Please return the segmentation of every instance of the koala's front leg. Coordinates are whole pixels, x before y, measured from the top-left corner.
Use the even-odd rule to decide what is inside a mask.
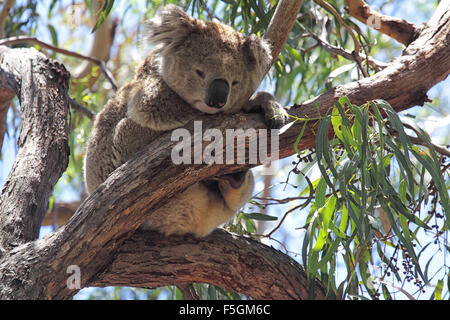
[[[263,113],[265,118],[265,122],[269,128],[278,129],[285,125],[288,120],[288,115],[284,108],[276,101],[272,94],[265,92],[256,92],[250,99],[247,105],[244,106],[244,111],[249,113],[254,112]]]

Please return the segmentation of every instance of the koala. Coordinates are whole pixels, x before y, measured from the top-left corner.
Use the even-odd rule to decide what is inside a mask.
[[[272,59],[269,43],[254,35],[246,36],[223,24],[216,22],[205,22],[191,17],[174,5],[165,6],[149,23],[148,39],[155,47],[138,68],[134,79],[118,90],[96,117],[86,153],[84,170],[87,189],[90,194],[115,170],[162,133],[181,127],[203,114],[228,113],[262,111],[269,127],[282,127],[288,115],[269,93],[259,92],[248,99],[256,89]],[[158,209],[143,224],[143,228],[157,230],[167,235],[191,233],[199,237],[207,235],[219,225],[230,219],[250,198],[253,190],[254,179],[250,169],[242,172],[225,175],[196,183],[173,197],[166,205]]]

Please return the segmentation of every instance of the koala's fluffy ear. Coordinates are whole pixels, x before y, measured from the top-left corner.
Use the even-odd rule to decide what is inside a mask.
[[[180,8],[174,5],[167,5],[161,9],[157,15],[147,23],[148,31],[147,40],[157,46],[155,50],[159,53],[165,54],[163,51],[169,50],[181,43],[191,33],[198,29],[198,21],[188,15]]]
[[[255,68],[255,70],[259,70],[264,74],[267,70],[270,65],[272,58],[270,44],[266,40],[262,39],[255,35],[252,34],[244,38],[243,49],[244,53],[250,66]]]

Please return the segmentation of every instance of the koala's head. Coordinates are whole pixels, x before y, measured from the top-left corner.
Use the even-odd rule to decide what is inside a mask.
[[[156,17],[149,21],[149,41],[156,45],[155,53],[160,57],[161,69],[161,75],[168,86],[193,107],[203,112],[208,113],[224,112],[229,113],[239,111],[243,105],[259,84],[265,72],[271,61],[270,47],[268,43],[254,35],[245,36],[228,26],[215,22],[205,22],[192,18],[179,8],[172,5],[163,8]]]

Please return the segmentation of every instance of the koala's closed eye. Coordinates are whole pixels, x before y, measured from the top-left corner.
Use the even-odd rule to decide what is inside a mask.
[[[240,82],[236,80],[232,82],[232,86],[234,86],[238,84]]]
[[[196,73],[200,78],[204,79],[205,77],[205,73],[202,71],[198,69],[196,69]]]

